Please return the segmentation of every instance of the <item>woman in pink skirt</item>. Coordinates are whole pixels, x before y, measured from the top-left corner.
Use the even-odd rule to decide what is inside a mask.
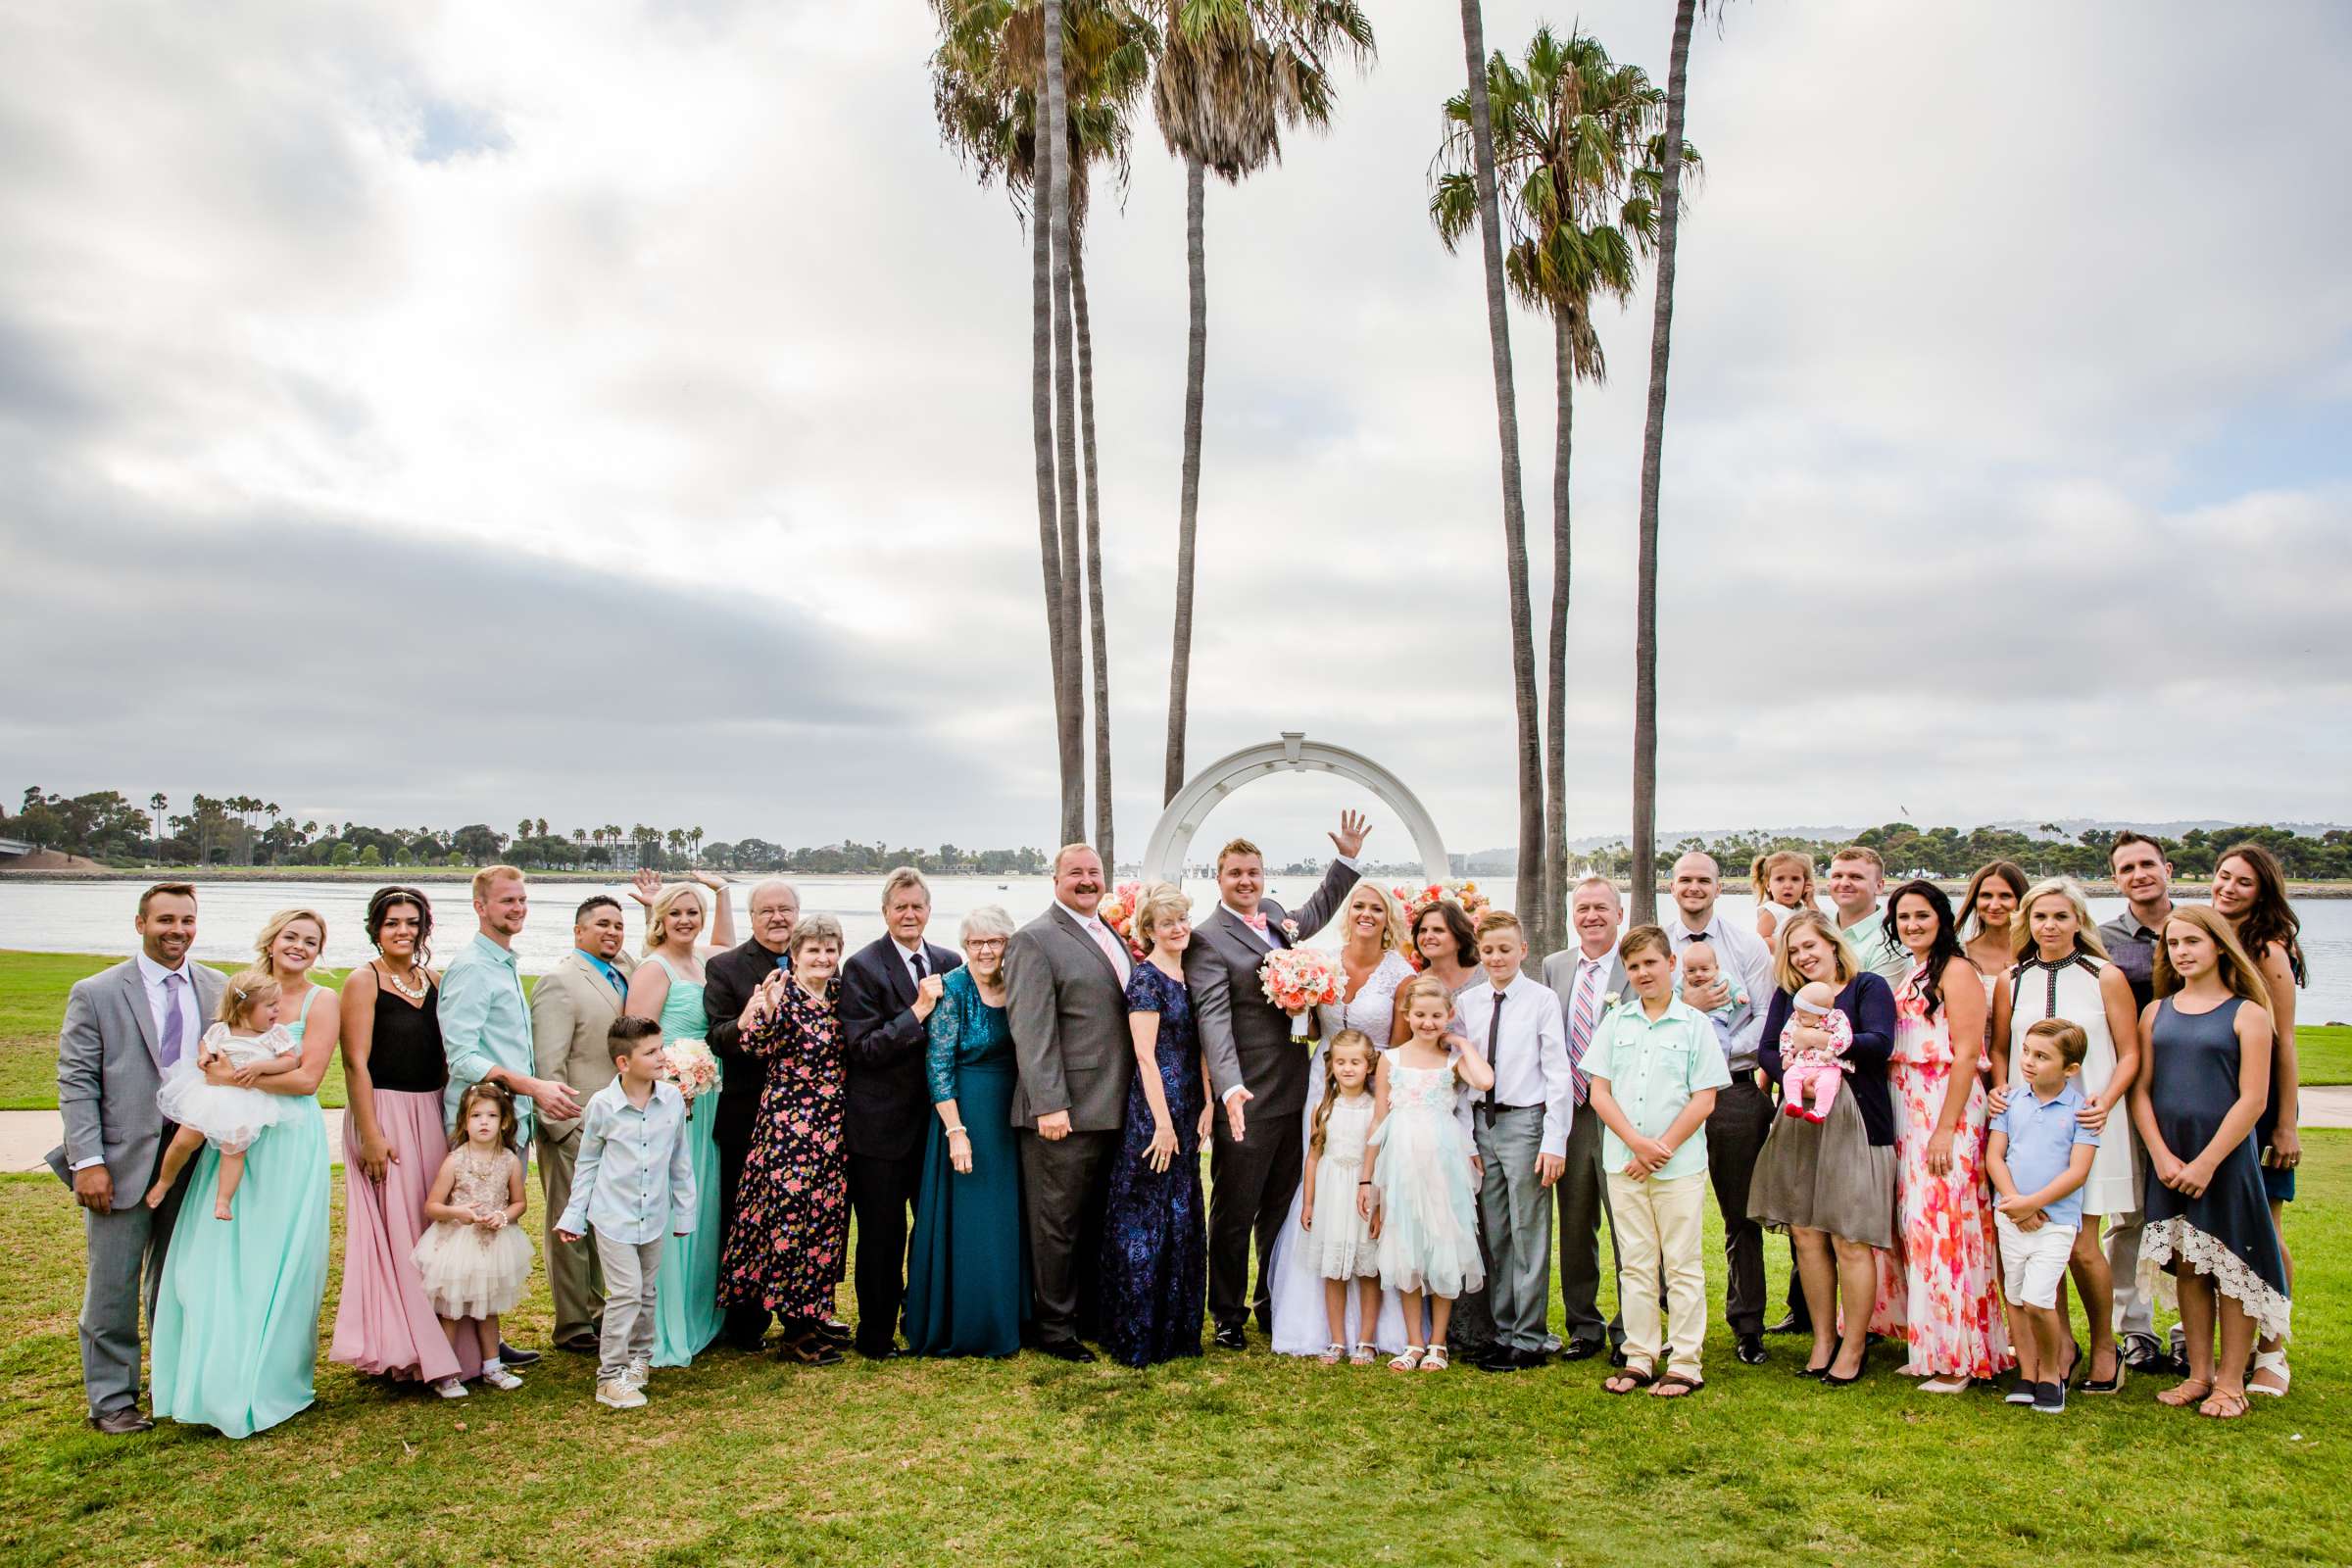
[[[1906,1340],[1911,1351],[1903,1372],[1923,1378],[1922,1392],[1954,1394],[2014,1364],[1996,1290],[1997,1253],[1984,1161],[1987,1113],[1985,1090],[1978,1071],[1985,1041],[1985,995],[1979,970],[1960,948],[1953,909],[1940,889],[1923,880],[1897,888],[1887,904],[1886,925],[1915,964],[1896,992],[1896,1028],[1888,1077],[1897,1118],[1896,1249],[1881,1254],[1880,1286],[1871,1328]]]
[[[463,1381],[479,1374],[479,1352],[469,1337],[454,1351],[436,1317],[410,1253],[426,1228],[423,1202],[448,1147],[442,1102],[447,1064],[437,1016],[438,978],[429,967],[430,906],[420,890],[393,887],[379,890],[369,902],[365,928],[379,956],[350,974],[342,991],[342,1045],[348,1099],[344,1129],[347,1209],[342,1290],[330,1350],[330,1359],[374,1374],[464,1393]]]

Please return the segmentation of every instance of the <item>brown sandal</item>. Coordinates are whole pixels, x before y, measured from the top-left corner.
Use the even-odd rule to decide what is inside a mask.
[[[2199,1414],[2209,1418],[2233,1420],[2248,1414],[2249,1402],[2245,1395],[2217,1388],[2197,1408]]]
[[[1630,1367],[1613,1371],[1602,1383],[1603,1392],[1613,1395],[1623,1396],[1650,1386],[1656,1381],[1651,1372],[1645,1369],[1638,1370]]]
[[[1671,1371],[1656,1381],[1649,1391],[1650,1396],[1676,1398],[1683,1397],[1705,1387],[1702,1379]]]
[[[2159,1392],[2156,1396],[2157,1401],[2173,1408],[2190,1408],[2211,1395],[2213,1386],[2211,1381],[2191,1378],[2184,1380],[2174,1388]]]
[[[773,1352],[776,1359],[782,1362],[815,1366],[838,1365],[843,1359],[842,1350],[821,1334],[811,1333],[781,1342]]]

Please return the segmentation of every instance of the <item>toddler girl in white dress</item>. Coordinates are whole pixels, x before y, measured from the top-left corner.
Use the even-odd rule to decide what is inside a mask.
[[[145,1200],[150,1209],[161,1206],[186,1163],[208,1140],[220,1152],[215,1217],[224,1221],[233,1217],[232,1200],[244,1175],[245,1153],[260,1133],[281,1117],[285,1101],[262,1089],[208,1082],[206,1066],[218,1060],[236,1070],[244,1083],[284,1073],[300,1064],[300,1047],[277,1022],[281,987],[264,970],[255,967],[229,978],[216,1022],[206,1030],[196,1051],[183,1054],[160,1086],[156,1102],[160,1115],[178,1126]]]

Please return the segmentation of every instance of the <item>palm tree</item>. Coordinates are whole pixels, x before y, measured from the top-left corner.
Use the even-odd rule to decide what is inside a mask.
[[[1637,575],[1637,646],[1633,775],[1633,921],[1645,924],[1655,917],[1656,672],[1656,611],[1658,508],[1681,185],[1689,46],[1699,0],[1679,0],[1670,54],[1664,144],[1659,180],[1660,196],[1652,350],[1641,475]]]
[[[155,837],[159,847],[164,837],[164,814],[168,807],[168,799],[161,791],[151,795],[148,807],[155,819]]]
[[[1037,440],[1041,517],[1070,518],[1072,528],[1042,537],[1058,719],[1073,720],[1079,745],[1078,807],[1083,822],[1085,696],[1080,679],[1091,652],[1096,845],[1108,859],[1112,849],[1106,629],[1101,564],[1101,529],[1091,331],[1083,260],[1092,163],[1107,163],[1124,188],[1132,134],[1131,112],[1146,82],[1158,35],[1119,0],[1066,0],[1060,9],[1069,197],[1070,321],[1075,341],[1078,438],[1085,497],[1057,494],[1047,369],[1053,361],[1053,238],[1057,231],[1043,217],[1036,130],[1037,87],[1045,68],[1045,24],[1040,0],[933,0],[944,36],[932,59],[934,101],[944,138],[987,184],[1002,175],[1017,209],[1031,219],[1033,262],[1033,434]],[[1082,652],[1070,635],[1083,612],[1089,648]],[[1084,566],[1077,564],[1082,514]],[[1074,738],[1066,724],[1059,737],[1065,745]]]
[[[1521,902],[1544,893],[1544,809],[1519,441],[1509,338],[1493,124],[1480,0],[1460,0],[1468,94],[1470,153],[1484,263],[1488,325],[1499,442],[1506,576],[1518,742],[1519,823],[1516,873]],[[1549,927],[1548,910],[1539,908],[1535,920],[1536,950],[1544,951]]]
[[[1512,293],[1552,317],[1557,413],[1553,481],[1553,578],[1544,733],[1545,791],[1542,888],[1522,908],[1534,908],[1541,952],[1563,943],[1568,868],[1565,827],[1566,632],[1572,569],[1570,485],[1575,380],[1604,381],[1605,360],[1590,312],[1595,293],[1627,300],[1635,284],[1637,252],[1647,250],[1655,234],[1656,131],[1665,96],[1639,68],[1615,65],[1595,38],[1573,31],[1565,41],[1540,26],[1517,70],[1498,52],[1487,63],[1488,93],[1494,132],[1498,200],[1509,231],[1503,267]],[[1444,242],[1452,250],[1479,220],[1468,91],[1448,100],[1430,211]]]
[[[1163,799],[1173,799],[1184,781],[1205,354],[1204,187],[1208,172],[1233,183],[1280,159],[1280,129],[1286,123],[1327,128],[1335,99],[1328,62],[1342,51],[1363,64],[1376,53],[1371,24],[1353,0],[1161,0],[1167,8],[1163,49],[1153,83],[1153,109],[1170,154],[1185,160],[1187,179],[1188,349],[1173,640]]]
[[[686,830],[686,837],[691,854],[699,860],[701,846],[705,837],[705,830],[698,825]]]

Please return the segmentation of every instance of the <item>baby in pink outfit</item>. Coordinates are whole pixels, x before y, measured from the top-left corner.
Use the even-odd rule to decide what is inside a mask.
[[[1835,1004],[1838,992],[1829,984],[1816,981],[1801,987],[1792,998],[1792,1010],[1779,1040],[1785,1064],[1783,1080],[1785,1114],[1820,1123],[1825,1120],[1851,1066],[1843,1057],[1853,1042],[1850,1020]]]

